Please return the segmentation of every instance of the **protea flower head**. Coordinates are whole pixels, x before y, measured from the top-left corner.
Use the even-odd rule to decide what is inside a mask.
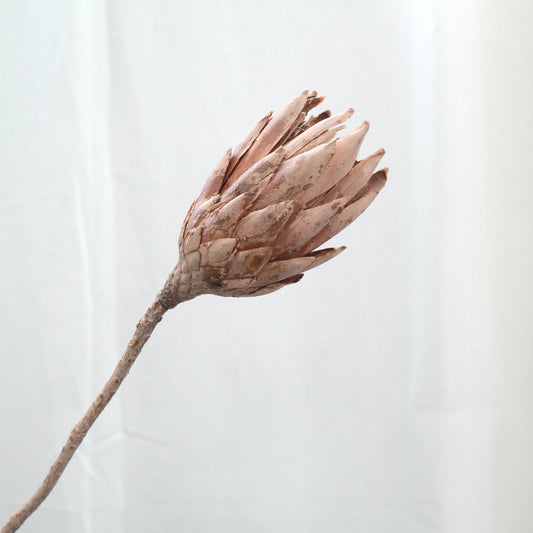
[[[160,301],[169,308],[184,300],[206,293],[228,296],[252,296],[270,293],[286,285],[298,282],[305,272],[338,255],[345,247],[316,249],[359,217],[386,183],[387,168],[374,172],[385,151],[381,149],[361,160],[357,160],[358,151],[370,125],[366,121],[353,131],[339,138],[335,138],[338,131],[345,127],[344,123],[353,113],[353,108],[332,117],[329,110],[315,116],[308,116],[308,112],[324,100],[317,93],[305,91],[274,116],[271,112],[261,119],[234,151],[228,150],[211,174],[197,199],[190,208],[182,227],[179,241],[180,257],[178,264],[160,295]]]

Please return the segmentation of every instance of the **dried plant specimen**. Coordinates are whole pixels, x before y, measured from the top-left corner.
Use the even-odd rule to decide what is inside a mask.
[[[190,207],[182,227],[179,242],[179,260],[156,299],[139,322],[135,332],[115,370],[94,402],[72,432],[45,479],[32,497],[4,526],[2,533],[15,532],[49,494],[91,426],[118,389],[141,350],[165,312],[182,302],[206,293],[235,297],[264,295],[299,281],[306,271],[316,267],[338,255],[345,247],[317,249],[357,218],[371,203],[386,183],[387,169],[375,171],[384,153],[383,148],[361,160],[357,160],[358,152],[369,126],[367,122],[340,138],[335,137],[353,113],[352,108],[333,117],[329,111],[311,117],[308,112],[322,102],[323,98],[305,91],[274,116],[271,112],[258,122],[236,149],[228,151],[212,172],[196,201]]]

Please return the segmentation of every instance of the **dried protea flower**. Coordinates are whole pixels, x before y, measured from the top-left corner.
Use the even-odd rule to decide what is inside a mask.
[[[387,168],[374,172],[384,153],[381,149],[358,162],[357,154],[368,128],[367,122],[343,137],[335,138],[353,112],[352,108],[334,117],[329,111],[307,118],[308,112],[324,99],[306,91],[275,115],[267,114],[251,131],[234,151],[228,151],[213,171],[198,198],[189,209],[180,234],[180,258],[163,289],[138,323],[134,334],[109,380],[70,435],[46,477],[32,497],[2,528],[1,533],[13,533],[34,512],[51,491],[91,426],[118,389],[155,327],[166,311],[181,302],[205,293],[227,296],[252,296],[266,294],[300,280],[305,272],[336,256],[345,247],[317,249],[359,216],[372,201],[386,182]]]
[[[270,113],[261,119],[234,151],[228,150],[211,174],[199,196],[190,208],[182,227],[180,237],[180,260],[159,298],[168,309],[181,301],[206,293],[228,296],[252,296],[266,294],[300,280],[305,272],[335,257],[345,247],[317,249],[358,217],[374,199],[386,182],[387,168],[374,172],[384,153],[382,148],[362,160],[357,160],[358,151],[370,125],[366,122],[345,136],[335,139],[337,132],[345,127],[344,123],[353,113],[352,108],[333,117],[328,110],[316,116],[308,116],[308,112],[324,100],[317,93],[305,91],[274,116]]]

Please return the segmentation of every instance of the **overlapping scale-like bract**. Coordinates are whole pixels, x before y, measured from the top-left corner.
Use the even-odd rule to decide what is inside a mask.
[[[316,249],[356,219],[370,204],[386,182],[387,168],[374,172],[385,151],[381,149],[358,162],[357,155],[369,127],[366,121],[352,132],[335,139],[336,135],[353,113],[352,109],[334,116],[328,111],[308,118],[308,112],[324,99],[306,90],[277,114],[270,113],[263,117],[233,152],[229,149],[215,168],[185,219],[180,236],[180,261],[176,278],[182,300],[204,293],[211,293],[226,296],[251,296],[269,293],[301,279],[304,272],[338,255],[345,247]]]

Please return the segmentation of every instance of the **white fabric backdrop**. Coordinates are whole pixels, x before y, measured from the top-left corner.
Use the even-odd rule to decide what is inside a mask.
[[[168,313],[115,399],[96,424],[51,496],[22,529],[28,532],[78,533],[175,531],[214,532],[524,533],[533,531],[533,442],[532,229],[532,3],[528,0],[493,1],[229,2],[53,0],[2,2],[0,9],[1,110],[0,147],[2,261],[1,265],[0,510],[2,522],[29,497],[46,472],[70,430],[110,374],[135,325],[177,259],[177,235],[182,218],[215,162],[269,109],[278,109],[304,89],[318,89],[334,112],[355,106],[354,128],[364,118],[372,122],[363,153],[385,146],[390,182],[368,211],[333,242],[348,244],[347,251],[294,286],[264,298],[238,300],[203,296]]]

